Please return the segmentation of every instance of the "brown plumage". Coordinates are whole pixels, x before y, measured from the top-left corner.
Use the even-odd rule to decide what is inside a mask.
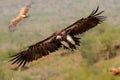
[[[30,6],[29,5],[22,8],[21,9],[19,15],[15,18],[10,21],[9,28],[10,33],[11,32],[15,31],[16,27],[16,26],[22,19],[27,18],[28,18],[28,15],[27,14],[29,10]]]
[[[103,20],[104,22],[105,17],[103,16],[99,16],[99,15],[104,12],[102,11],[98,13],[97,14],[99,7],[97,7],[97,9],[92,12],[87,18],[83,18],[77,21],[71,25],[64,29],[58,31],[54,33],[49,37],[37,43],[30,46],[25,50],[22,51],[12,56],[11,57],[12,64],[18,64],[18,66],[22,66],[22,67],[27,63],[31,62],[38,59],[39,58],[41,58],[43,56],[50,55],[48,54],[57,50],[62,46],[64,46],[65,49],[69,49],[73,50],[76,49],[76,46],[80,46],[80,37],[79,37],[75,35],[81,34],[90,29],[96,26],[102,22]]]
[[[112,68],[111,67],[110,72],[112,72],[113,75],[120,75],[120,67],[116,68]]]

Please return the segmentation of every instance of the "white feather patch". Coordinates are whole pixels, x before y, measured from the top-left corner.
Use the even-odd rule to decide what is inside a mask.
[[[67,39],[71,44],[75,45],[75,42],[70,35],[67,35]]]
[[[63,41],[61,41],[62,44],[68,48],[69,48],[69,44],[67,42]]]
[[[62,38],[59,34],[56,38],[57,39],[61,39]]]

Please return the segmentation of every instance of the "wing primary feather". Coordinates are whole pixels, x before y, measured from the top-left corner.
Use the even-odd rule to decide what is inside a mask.
[[[22,66],[23,67],[24,67],[27,61],[25,60]]]
[[[15,59],[20,57],[20,55],[17,55],[13,57],[9,57],[12,58],[8,61],[12,61],[15,60]]]
[[[19,61],[21,61],[23,56],[19,56],[18,58],[14,59],[12,64],[13,64],[17,63],[18,65]]]
[[[95,16],[102,14],[104,11],[102,11],[94,15]]]
[[[97,8],[93,14],[93,15],[99,10],[99,6],[97,6]]]
[[[23,57],[22,55],[16,63],[17,64],[19,64],[22,60],[26,59],[24,58],[25,56],[25,54]]]
[[[19,62],[18,67],[20,67],[22,65],[25,60],[23,59]]]
[[[21,58],[21,55],[17,56],[17,55],[10,60],[10,61],[14,61],[14,63],[11,64],[17,63],[15,62],[17,61]]]
[[[91,14],[90,15],[90,16],[94,14],[93,13],[96,11],[94,9]]]
[[[95,14],[99,9],[99,6],[97,6],[97,9],[92,11],[93,12],[89,15],[91,16]]]
[[[16,54],[15,54],[9,57],[12,58],[10,57],[15,57],[21,55],[18,53]]]
[[[27,57],[26,59],[27,55],[23,55],[25,56],[22,56],[21,60],[16,64],[19,64],[18,67],[23,66],[21,65],[25,62],[23,61],[26,61]]]
[[[21,57],[18,58],[11,63],[14,64],[21,59],[19,58]]]

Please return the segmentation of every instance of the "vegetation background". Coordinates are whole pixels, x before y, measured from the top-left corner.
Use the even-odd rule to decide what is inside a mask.
[[[0,0],[0,80],[97,80],[119,80],[120,76],[115,76],[110,73],[109,69],[112,67],[116,67],[120,66],[120,49],[115,47],[120,46],[120,0],[31,0],[31,8],[29,13],[30,17],[31,18],[25,19],[22,21],[17,25],[17,29],[14,33],[10,33],[8,30],[8,26],[11,19],[18,15],[20,8],[30,3],[30,0],[24,1],[26,0]],[[68,50],[63,50],[62,47],[59,51],[52,53],[48,56],[42,58],[27,65],[27,69],[23,70],[24,71],[16,70],[15,69],[16,65],[11,65],[11,63],[7,61],[9,60],[9,56],[14,54],[24,49],[28,46],[37,42],[44,39],[49,36],[55,31],[68,26],[77,20],[81,18],[86,17],[91,13],[94,8],[95,10],[97,6],[100,6],[100,10],[105,10],[104,14],[101,14],[107,16],[107,18],[105,22],[90,30],[85,33],[82,37],[81,41],[81,45],[73,54]]]

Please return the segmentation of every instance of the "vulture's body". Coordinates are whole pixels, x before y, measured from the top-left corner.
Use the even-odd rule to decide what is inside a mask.
[[[11,32],[15,31],[16,26],[22,19],[27,18],[28,18],[28,15],[27,14],[29,10],[30,6],[29,5],[22,8],[21,9],[19,15],[15,18],[10,21],[9,30]]]
[[[90,29],[96,26],[102,22],[105,18],[106,17],[102,16],[99,15],[105,11],[98,12],[98,7],[95,11],[94,9],[93,11],[87,18],[83,18],[77,21],[71,25],[64,29],[58,31],[54,33],[49,37],[39,42],[28,47],[27,49],[20,52],[12,56],[10,57],[12,57],[10,61],[12,61],[12,64],[18,64],[18,66],[22,66],[22,67],[27,63],[31,62],[38,59],[39,58],[41,58],[43,56],[49,55],[49,53],[51,53],[57,50],[62,46],[64,46],[64,48],[68,49],[72,49],[72,50],[76,49],[76,46],[80,46],[80,37],[76,36],[77,35],[81,34]]]

